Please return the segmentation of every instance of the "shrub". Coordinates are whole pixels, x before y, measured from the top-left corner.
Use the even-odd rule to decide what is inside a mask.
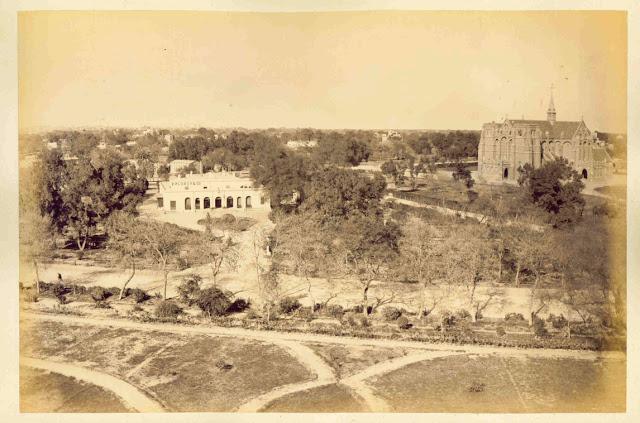
[[[454,315],[448,311],[444,311],[440,313],[441,320],[440,318],[440,323],[442,327],[442,329],[446,329],[455,326],[457,322],[456,316]]]
[[[201,290],[200,286],[203,279],[198,275],[193,274],[185,278],[181,284],[177,288],[178,293],[182,301],[190,306],[194,305],[197,301],[199,297]]]
[[[226,314],[231,306],[231,302],[225,293],[215,287],[211,287],[201,291],[199,298],[198,296],[197,305],[202,311],[210,317],[215,316],[221,316]]]
[[[141,303],[145,301],[150,298],[146,291],[143,290],[138,288],[131,289],[127,288],[125,295],[128,296],[132,295],[133,296],[136,303]]]
[[[236,313],[245,311],[246,309],[250,307],[250,302],[244,299],[241,298],[235,299],[232,304],[231,304],[227,311],[230,313]]]
[[[382,310],[382,313],[385,320],[390,322],[398,320],[402,315],[402,310],[396,307],[387,307]]]
[[[455,316],[457,320],[469,320],[471,317],[471,315],[468,310],[464,309],[460,309],[456,311]]]
[[[301,307],[297,309],[295,313],[296,317],[309,321],[313,320],[314,316],[314,314],[310,307]]]
[[[533,322],[533,327],[534,335],[537,337],[544,337],[548,335],[548,332],[546,328],[544,320],[541,319],[537,317],[534,317]]]
[[[160,318],[177,318],[182,312],[182,310],[174,301],[164,300],[157,304],[155,311],[156,316]]]
[[[547,322],[550,322],[553,328],[557,329],[561,329],[566,327],[568,322],[566,318],[561,314],[558,316],[553,315],[555,314],[550,314],[547,319]]]
[[[514,324],[521,323],[526,321],[524,317],[521,313],[509,313],[507,314],[506,314],[504,319],[506,323]]]
[[[341,319],[344,315],[344,311],[343,307],[337,304],[333,304],[335,305],[328,305],[326,308],[326,314],[330,316],[337,319]]]
[[[497,336],[502,337],[506,335],[506,332],[503,326],[499,326],[496,328],[496,332]]]
[[[106,288],[105,293],[106,297],[110,297],[112,296],[116,297],[119,296],[121,290],[117,287],[111,287],[107,289]]]
[[[95,302],[103,301],[108,297],[104,288],[99,286],[95,286],[90,289],[90,294],[92,298]]]
[[[143,309],[139,304],[135,304],[132,308],[133,309],[131,311],[135,312],[139,312],[143,311]]]
[[[342,323],[351,327],[368,327],[371,325],[367,317],[360,313],[349,312],[345,314],[343,318]]]
[[[408,329],[412,326],[407,317],[405,316],[401,316],[396,320],[397,324],[400,329]]]
[[[283,297],[279,302],[279,311],[284,314],[290,314],[299,309],[301,305],[297,298],[290,297]]]
[[[226,225],[231,225],[235,223],[236,221],[236,219],[234,215],[230,214],[224,214],[219,220],[221,224]]]
[[[247,319],[252,320],[258,319],[261,317],[255,310],[251,309],[247,312],[246,317]]]

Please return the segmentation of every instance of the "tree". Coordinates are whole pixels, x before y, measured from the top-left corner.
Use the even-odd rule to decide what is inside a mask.
[[[276,223],[276,227],[272,235],[275,240],[274,244],[278,247],[273,249],[273,260],[278,261],[279,267],[287,267],[294,274],[304,280],[307,286],[307,293],[312,305],[315,305],[315,299],[312,292],[312,278],[322,269],[327,270],[326,258],[330,252],[326,242],[321,225],[315,219],[303,214],[283,215]]]
[[[193,251],[197,254],[199,258],[207,263],[211,269],[213,285],[215,286],[217,282],[217,277],[223,267],[233,270],[237,268],[239,255],[237,247],[230,236],[217,237],[213,235],[211,231],[205,231],[205,233],[196,235],[195,247]]]
[[[19,243],[20,249],[20,255],[22,259],[33,264],[36,278],[35,283],[37,293],[40,293],[40,280],[38,262],[51,257],[53,250],[55,246],[54,241],[52,224],[49,217],[40,215],[38,211],[30,210],[25,210],[20,213]]]
[[[365,216],[380,215],[380,202],[383,196],[386,185],[384,179],[380,174],[376,174],[371,178],[362,172],[350,169],[328,168],[315,171],[305,188],[307,196],[301,208],[303,212],[309,212],[314,214],[319,218],[321,223],[341,221],[347,219],[353,215],[361,215]]]
[[[462,181],[469,190],[473,187],[475,182],[472,177],[470,171],[465,167],[463,163],[457,161],[454,171],[452,172],[452,176],[455,181]]]
[[[381,280],[397,257],[399,249],[398,243],[401,233],[397,225],[390,221],[386,222],[379,216],[360,216],[356,215],[339,225],[336,231],[336,238],[333,243],[341,252],[338,256],[345,267],[347,273],[355,277],[360,289],[361,288],[363,313],[368,315],[369,299],[368,294],[373,282]]]
[[[479,290],[480,282],[489,277],[492,269],[491,262],[493,258],[490,246],[487,241],[489,234],[485,227],[473,225],[466,225],[453,230],[446,242],[444,263],[445,269],[445,280],[459,291],[459,295],[466,298],[468,309],[474,321],[479,317],[479,313],[495,299],[496,295],[491,295],[491,291],[486,294],[481,294]]]
[[[546,291],[540,291],[541,282],[546,270],[551,264],[551,255],[549,251],[550,241],[549,234],[542,232],[534,231],[523,228],[514,228],[510,233],[510,250],[514,256],[516,261],[516,266],[515,285],[519,286],[520,282],[519,278],[523,269],[527,270],[532,274],[534,279],[529,288],[529,323],[532,324],[534,319],[548,304],[551,299]]]
[[[581,194],[584,185],[581,179],[581,175],[570,166],[565,158],[559,157],[552,161],[545,162],[541,167],[535,169],[528,163],[521,168],[518,182],[524,189],[530,201],[548,214],[554,227],[566,226],[575,223],[582,215],[585,201]]]
[[[120,291],[119,298],[121,300],[125,294],[127,286],[136,274],[136,262],[143,256],[144,250],[144,246],[142,242],[143,237],[140,232],[141,226],[134,217],[129,214],[122,212],[116,212],[107,219],[106,230],[108,237],[107,248],[116,252],[120,261],[127,266],[131,266],[131,274],[124,282]]]
[[[419,315],[426,317],[432,312],[444,297],[446,290],[438,289],[439,285],[435,282],[443,275],[443,235],[440,229],[418,218],[412,218],[405,224],[405,235],[400,242],[400,256],[397,267],[409,277],[416,280],[422,287],[420,304],[418,309]]]
[[[144,252],[145,256],[154,260],[160,267],[163,273],[164,281],[164,299],[167,298],[168,275],[172,266],[177,260],[179,256],[181,247],[185,244],[185,233],[176,225],[151,221],[144,223],[144,227],[140,227],[141,238],[145,247]]]

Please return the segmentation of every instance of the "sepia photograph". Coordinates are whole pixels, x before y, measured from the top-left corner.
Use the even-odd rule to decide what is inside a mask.
[[[22,10],[17,12],[17,147],[18,279],[6,282],[17,289],[19,413],[625,413],[637,399],[628,399],[627,320],[627,183],[628,97],[628,12],[624,10],[383,10],[324,11],[114,10]]]

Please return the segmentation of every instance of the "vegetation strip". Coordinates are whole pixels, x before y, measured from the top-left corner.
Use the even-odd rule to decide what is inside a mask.
[[[550,357],[582,359],[591,360],[598,358],[625,359],[627,354],[619,351],[596,351],[553,349],[524,349],[505,347],[496,347],[477,345],[450,345],[429,343],[405,340],[373,339],[333,336],[307,333],[264,331],[240,328],[214,327],[210,326],[204,327],[179,325],[168,323],[144,323],[121,319],[106,319],[48,314],[40,314],[25,312],[23,317],[67,323],[74,323],[87,325],[108,326],[151,331],[156,330],[174,333],[187,333],[206,334],[218,336],[242,337],[270,341],[274,340],[314,342],[334,344],[391,347],[424,349],[434,351],[450,351],[501,354],[515,356]]]
[[[146,413],[153,412],[157,413],[166,411],[163,407],[134,386],[122,380],[107,374],[66,363],[61,363],[26,357],[21,357],[19,364],[39,369],[57,373],[90,383],[112,392],[116,395],[127,405],[131,408],[137,411]]]

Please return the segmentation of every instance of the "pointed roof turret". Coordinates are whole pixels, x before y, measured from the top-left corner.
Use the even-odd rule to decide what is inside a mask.
[[[556,112],[554,104],[553,95],[553,83],[550,88],[550,99],[549,106],[547,112],[547,121],[549,121],[549,123],[554,124],[556,120]]]

